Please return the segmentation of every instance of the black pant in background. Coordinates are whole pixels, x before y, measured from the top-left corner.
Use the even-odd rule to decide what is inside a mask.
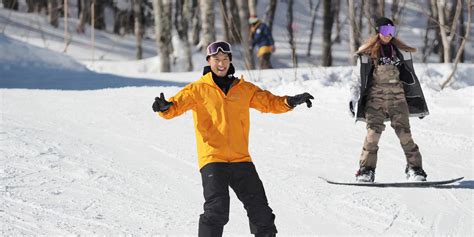
[[[230,203],[229,190],[229,186],[233,189],[240,201],[244,204],[249,220],[251,233],[257,236],[268,234],[275,234],[277,231],[274,222],[275,216],[269,206],[262,183],[256,171],[254,164],[250,162],[245,162],[241,163],[209,163],[200,170],[201,174],[205,200],[204,207],[204,213],[200,215],[199,224],[199,237],[218,237],[222,236],[224,226],[229,220],[229,209]]]

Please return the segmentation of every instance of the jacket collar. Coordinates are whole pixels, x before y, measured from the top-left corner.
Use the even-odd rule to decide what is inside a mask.
[[[212,76],[212,72],[209,72],[207,73],[201,77],[199,81],[201,82],[217,88],[219,88],[217,84],[214,81]],[[244,78],[242,74],[238,81],[234,82],[233,85],[234,86],[243,82],[244,82]]]

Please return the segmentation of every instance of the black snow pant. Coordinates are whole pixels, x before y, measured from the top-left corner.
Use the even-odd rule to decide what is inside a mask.
[[[199,224],[199,237],[222,237],[224,225],[229,221],[229,209],[230,205],[229,186],[233,189],[240,201],[244,204],[250,224],[250,232],[258,236],[274,236],[277,231],[274,221],[275,216],[268,204],[263,185],[252,162],[244,162],[240,163],[211,163],[206,165],[200,170],[201,174],[205,201],[204,206],[204,213],[200,215]]]

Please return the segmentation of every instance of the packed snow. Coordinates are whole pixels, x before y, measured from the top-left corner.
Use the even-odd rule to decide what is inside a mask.
[[[25,41],[11,31],[0,36],[0,219],[2,236],[21,235],[197,235],[198,220],[204,202],[197,162],[194,131],[191,111],[170,121],[160,118],[150,109],[154,99],[161,91],[169,98],[188,83],[200,77],[201,71],[182,73],[158,73],[156,58],[134,61],[124,58],[120,61],[98,60],[94,62],[84,60],[80,45],[66,55],[60,50]],[[433,64],[415,64],[415,70],[421,82],[431,114],[422,120],[415,118],[410,119],[415,142],[419,145],[429,180],[440,180],[464,176],[464,180],[451,185],[434,188],[374,188],[329,185],[318,176],[343,181],[353,181],[366,130],[365,123],[355,123],[348,113],[349,82],[352,66],[312,67],[248,71],[237,65],[237,75],[243,75],[248,80],[279,95],[292,95],[308,91],[316,98],[311,109],[301,106],[288,113],[276,115],[251,111],[250,151],[264,185],[269,202],[275,214],[279,236],[322,235],[474,236],[474,210],[473,111],[474,79],[474,64],[468,63],[459,65],[454,81],[446,90],[440,90],[439,85],[451,73],[452,65]],[[381,138],[376,181],[404,181],[405,158],[397,137],[388,125]],[[245,210],[232,191],[230,220],[223,231],[225,236],[250,236]],[[7,11],[0,9],[1,17],[8,15]],[[124,45],[134,40],[123,39]]]

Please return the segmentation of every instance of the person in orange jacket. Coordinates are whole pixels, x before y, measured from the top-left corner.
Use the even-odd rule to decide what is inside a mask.
[[[315,98],[307,92],[294,96],[277,96],[243,79],[243,75],[240,79],[233,76],[235,70],[232,64],[232,53],[230,44],[223,41],[217,41],[210,44],[207,48],[207,60],[209,65],[204,68],[203,76],[199,80],[187,85],[174,96],[166,100],[162,92],[156,99],[151,108],[165,119],[171,119],[192,109],[195,128],[199,167],[201,175],[205,201],[204,206],[204,213],[200,214],[198,236],[222,236],[224,225],[228,222],[230,201],[228,187],[232,188],[246,209],[249,219],[251,233],[257,236],[275,236],[277,232],[274,222],[275,216],[269,206],[263,185],[258,175],[248,150],[249,132],[249,109],[253,108],[262,112],[281,113],[290,111],[299,104],[306,103],[308,108],[312,106],[311,99]]]

